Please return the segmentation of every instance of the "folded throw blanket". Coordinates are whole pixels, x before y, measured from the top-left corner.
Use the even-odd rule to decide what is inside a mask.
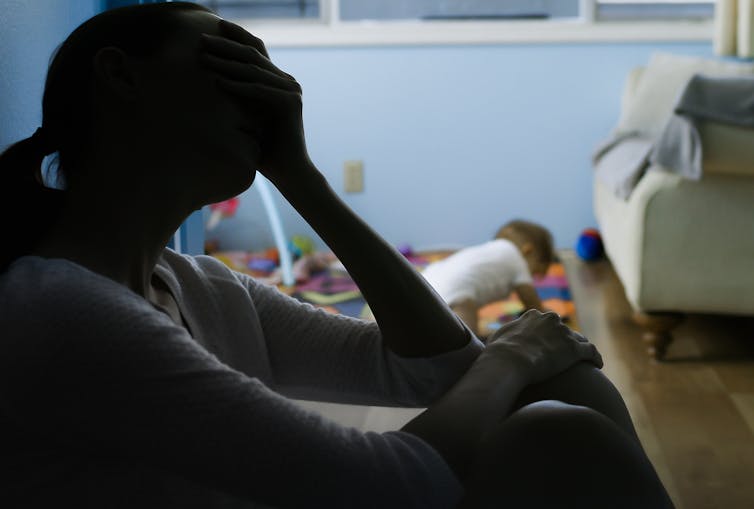
[[[680,97],[671,117],[654,146],[650,156],[650,162],[687,178],[698,180],[702,175],[702,143],[698,128],[700,122],[714,122],[743,127],[754,128],[754,77],[713,77],[697,74],[690,79]]]
[[[592,156],[592,162],[598,179],[620,198],[626,200],[649,167],[656,165],[665,170],[693,180],[701,179],[702,172],[702,144],[698,126],[700,122],[715,122],[754,129],[754,77],[712,77],[696,73],[687,83],[662,134],[656,139],[650,138],[647,134],[636,131],[628,132],[616,132],[597,147]]]
[[[654,143],[654,139],[637,131],[617,133],[600,145],[595,151],[592,158],[593,165],[595,169],[596,178],[614,194],[624,200],[628,199],[633,189],[644,174],[649,164],[648,159]]]

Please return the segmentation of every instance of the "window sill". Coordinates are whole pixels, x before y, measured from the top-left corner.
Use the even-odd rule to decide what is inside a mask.
[[[553,21],[495,21],[367,22],[344,22],[332,24],[299,22],[286,24],[255,23],[249,20],[233,20],[263,40],[267,47],[385,46],[394,45],[455,45],[496,44],[607,43],[685,41],[712,41],[714,29],[713,21],[601,22],[589,22],[576,19]]]

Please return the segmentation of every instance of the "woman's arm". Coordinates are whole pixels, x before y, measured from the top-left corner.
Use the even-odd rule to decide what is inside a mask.
[[[531,309],[519,319],[504,326],[491,337],[484,351],[464,376],[438,401],[403,427],[403,431],[417,435],[435,448],[461,480],[465,479],[477,453],[477,445],[515,409],[521,393],[526,387],[549,379],[583,360],[602,368],[602,359],[595,347],[582,336],[569,328],[553,313],[543,314]]]
[[[281,192],[332,249],[345,266],[363,293],[381,330],[384,342],[394,353],[409,357],[428,357],[460,348],[469,342],[472,334],[429,285],[411,263],[377,234],[341,200],[314,166],[310,165],[298,171],[296,181],[283,181],[278,186]]]
[[[186,331],[139,297],[118,284],[66,262],[28,262],[0,280],[0,299],[12,295],[0,316],[5,350],[0,359],[0,398],[3,415],[2,429],[23,436],[16,443],[17,456],[0,457],[0,467],[27,461],[33,466],[13,473],[33,485],[65,487],[61,492],[84,495],[94,473],[104,481],[101,491],[126,489],[136,501],[171,493],[181,501],[166,505],[180,508],[186,488],[206,486],[237,497],[278,507],[379,508],[390,507],[451,508],[460,497],[461,487],[441,457],[428,444],[405,432],[373,433],[341,426],[280,396],[258,381],[230,368],[199,346]],[[39,476],[46,467],[66,475]]]
[[[344,265],[363,293],[381,330],[386,346],[399,355],[407,357],[427,357],[458,349],[468,344],[473,335],[426,282],[410,263],[354,213],[337,195],[311,161],[307,152],[303,128],[301,89],[293,77],[280,70],[270,61],[262,41],[235,25],[221,21],[225,37],[205,35],[202,62],[218,74],[217,85],[236,97],[248,111],[250,122],[261,125],[259,168],[331,248]]]
[[[276,390],[295,398],[365,405],[426,407],[438,398],[458,380],[478,356],[482,345],[476,341],[463,348],[428,358],[402,357],[385,348],[378,325],[372,321],[365,321],[343,315],[334,315],[309,304],[303,303],[245,275],[239,274],[262,326]],[[226,318],[232,304],[215,306],[225,310]],[[214,292],[223,296],[229,292]]]

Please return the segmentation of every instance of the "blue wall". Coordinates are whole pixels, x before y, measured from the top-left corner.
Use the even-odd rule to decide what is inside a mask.
[[[558,247],[572,247],[582,228],[596,225],[592,211],[591,152],[617,122],[624,79],[631,68],[646,63],[654,50],[712,57],[711,43],[573,44],[351,48],[270,49],[272,60],[298,78],[304,89],[304,120],[311,155],[338,193],[343,191],[342,163],[349,158],[364,160],[365,190],[363,194],[344,194],[345,201],[392,244],[409,243],[416,248],[468,245],[489,239],[501,223],[517,215],[544,223],[552,230]],[[207,234],[225,249],[262,249],[274,244],[259,197],[253,187],[243,195],[237,216],[226,220]],[[301,218],[278,196],[287,236],[304,233],[324,245]]]
[[[500,223],[514,216],[540,221],[552,229],[559,247],[570,247],[583,227],[592,226],[590,152],[615,124],[623,81],[631,67],[645,63],[654,50],[712,56],[711,43],[673,44],[571,44],[346,48],[272,48],[272,59],[297,77],[303,86],[305,123],[311,155],[337,191],[342,192],[342,163],[349,158],[365,161],[365,193],[343,195],[344,199],[392,244],[408,242],[417,248],[467,245],[488,239]],[[54,49],[73,28],[100,9],[101,1],[0,0],[0,149],[35,130],[41,119],[41,96],[47,64]],[[225,249],[261,249],[273,245],[272,235],[258,195],[253,188],[245,193],[237,216],[223,222],[207,236],[218,239]],[[287,235],[304,234],[322,242],[282,198],[277,197]]]
[[[20,139],[31,135],[41,122],[41,100],[48,63],[54,50],[76,26],[99,11],[100,0],[79,0],[63,2],[59,0],[0,0],[0,113],[0,150]]]

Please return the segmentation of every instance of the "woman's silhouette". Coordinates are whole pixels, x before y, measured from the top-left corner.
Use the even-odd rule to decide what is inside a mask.
[[[484,348],[401,255],[340,201],[306,153],[299,83],[272,64],[261,41],[206,9],[190,3],[175,2],[120,8],[99,14],[76,29],[58,49],[47,73],[41,128],[0,155],[3,213],[30,202],[40,213],[11,224],[12,242],[0,259],[0,458],[4,503],[16,507],[252,507],[256,504],[277,507],[669,507],[671,502],[640,445],[621,397],[599,370],[602,361],[594,346],[551,314],[530,312],[503,328]],[[326,314],[231,270],[212,257],[181,255],[165,247],[172,234],[191,212],[245,191],[260,170],[330,246],[360,286],[377,323]],[[378,434],[345,427],[295,405],[287,396],[350,403],[428,407],[401,430]],[[44,157],[55,154],[57,176],[40,171]]]

